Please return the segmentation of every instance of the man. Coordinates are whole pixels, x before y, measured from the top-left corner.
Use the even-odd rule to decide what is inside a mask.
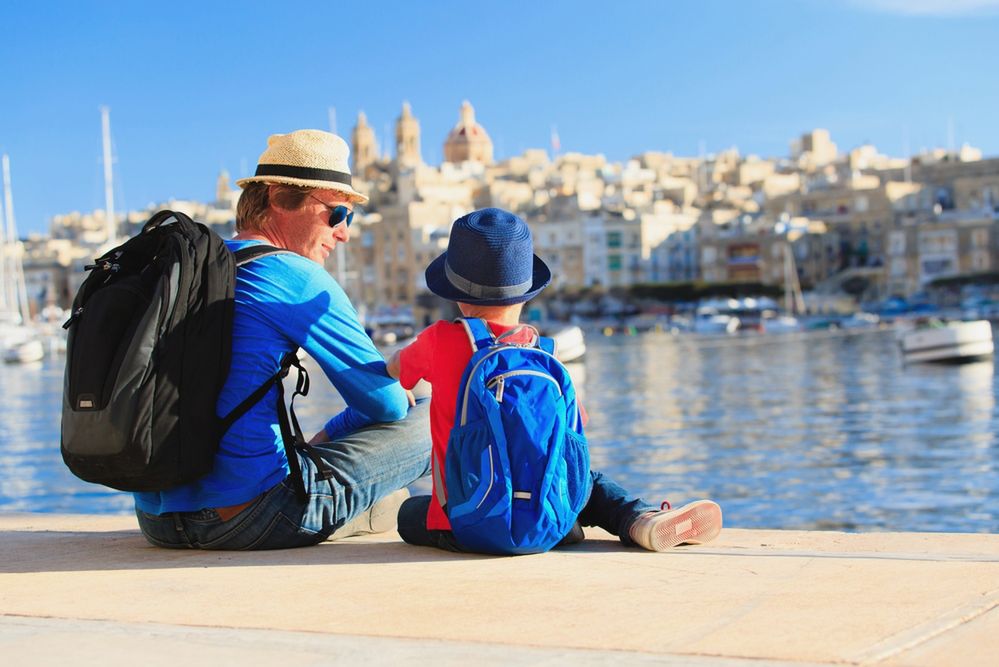
[[[151,543],[163,547],[219,549],[267,549],[313,545],[331,537],[395,528],[395,512],[407,493],[398,491],[428,472],[430,447],[427,406],[424,402],[410,408],[405,391],[386,374],[384,360],[365,333],[348,298],[321,264],[338,243],[347,243],[354,205],[366,203],[367,197],[352,188],[346,141],[337,136],[314,129],[271,136],[254,175],[236,182],[243,190],[237,208],[237,235],[226,244],[233,250],[260,243],[291,251],[259,258],[237,269],[231,369],[217,404],[217,413],[224,416],[276,371],[283,356],[299,347],[306,351],[320,366],[348,406],[310,439],[314,456],[297,456],[308,500],[300,502],[280,435],[276,387],[230,427],[222,439],[213,471],[197,482],[164,492],[134,494],[140,528]]]

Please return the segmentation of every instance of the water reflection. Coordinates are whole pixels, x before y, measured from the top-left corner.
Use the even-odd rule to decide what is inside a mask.
[[[593,465],[654,502],[667,498],[676,503],[697,497],[715,497],[724,507],[727,525],[742,527],[822,528],[876,530],[999,531],[999,489],[996,390],[993,361],[957,367],[903,364],[891,332],[853,335],[820,333],[750,338],[714,339],[654,334],[606,337],[590,334],[586,360],[570,368],[591,418],[589,428]],[[0,366],[7,407],[0,425],[0,510],[34,511],[129,512],[129,497],[75,480],[63,466],[57,446],[62,369],[49,364],[37,367]],[[316,368],[311,396],[296,407],[302,422],[316,429],[341,403]]]

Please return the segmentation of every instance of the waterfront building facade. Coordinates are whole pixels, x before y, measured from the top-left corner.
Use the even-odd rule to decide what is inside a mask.
[[[641,283],[686,282],[758,282],[777,286],[786,280],[785,254],[792,253],[796,275],[805,288],[834,284],[853,270],[875,282],[878,294],[912,295],[936,277],[998,270],[999,264],[999,158],[984,159],[970,146],[956,151],[929,151],[910,158],[891,158],[866,144],[841,154],[825,129],[812,130],[794,141],[789,156],[770,159],[741,155],[736,148],[690,158],[650,150],[623,162],[570,151],[554,156],[537,147],[496,162],[490,137],[467,100],[460,106],[458,123],[442,139],[444,162],[436,167],[422,161],[420,124],[410,105],[404,102],[395,123],[394,156],[380,156],[376,134],[362,111],[351,134],[357,186],[372,199],[355,217],[352,242],[329,258],[327,266],[360,309],[373,314],[434,306],[423,279],[423,268],[446,247],[451,221],[476,208],[495,205],[519,213],[533,229],[537,253],[553,268],[552,292],[597,287],[624,288]],[[50,238],[25,242],[24,270],[38,300],[56,301],[63,308],[83,278],[82,267],[109,243],[103,212],[72,213],[52,218]],[[239,190],[233,190],[227,172],[218,174],[213,203],[171,200],[120,217],[119,233],[133,235],[157,208],[173,208],[209,224],[225,237],[232,233]]]

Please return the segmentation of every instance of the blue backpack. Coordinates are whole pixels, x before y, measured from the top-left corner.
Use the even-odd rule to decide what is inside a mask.
[[[573,384],[567,370],[554,356],[554,341],[535,334],[533,342],[524,344],[504,343],[520,327],[495,339],[482,319],[458,319],[466,328],[475,351],[462,376],[445,462],[446,502],[442,502],[457,540],[467,550],[496,554],[523,554],[543,552],[552,548],[570,532],[590,493],[589,455]]]

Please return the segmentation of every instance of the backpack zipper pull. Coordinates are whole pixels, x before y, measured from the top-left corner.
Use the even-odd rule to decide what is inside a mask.
[[[503,395],[504,387],[504,377],[500,376],[497,383],[498,387],[497,388],[496,398],[497,402],[501,403]]]
[[[81,306],[74,311],[72,313],[68,320],[62,325],[62,329],[68,330],[72,324],[76,321],[85,309]]]

